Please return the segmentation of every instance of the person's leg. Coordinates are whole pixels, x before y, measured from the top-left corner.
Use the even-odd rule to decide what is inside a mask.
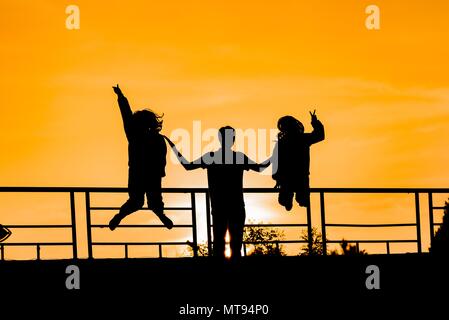
[[[212,212],[213,220],[213,256],[220,258],[225,258],[225,243],[226,231],[228,226],[228,222],[226,216],[223,212]]]
[[[151,182],[146,193],[147,196],[148,208],[154,212],[165,226],[169,229],[173,229],[173,223],[164,213],[164,205],[161,190],[161,183],[162,177],[156,177],[154,178],[150,178]]]
[[[298,184],[296,190],[296,194],[295,199],[299,206],[304,207],[308,207],[310,204],[310,193],[309,180],[308,176],[303,178],[299,179]]]
[[[230,242],[231,254],[231,258],[234,259],[241,257],[241,252],[243,240],[244,228],[245,220],[246,216],[245,212],[245,208],[241,208],[231,213],[229,224]]]
[[[140,189],[129,189],[129,199],[124,203],[120,209],[118,214],[117,214],[110,220],[109,225],[110,230],[114,230],[120,223],[123,218],[132,213],[139,210],[143,207],[144,201],[144,191]]]
[[[290,187],[286,184],[283,185],[281,184],[279,191],[278,201],[280,205],[284,206],[288,212],[289,211],[291,210],[293,205],[293,198],[294,194]]]

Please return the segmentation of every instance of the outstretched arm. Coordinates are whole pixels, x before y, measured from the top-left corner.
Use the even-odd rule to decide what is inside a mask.
[[[185,169],[189,171],[196,169],[205,167],[202,163],[201,159],[195,160],[197,161],[190,162],[182,155],[176,147],[176,146],[167,136],[163,135],[163,136],[169,144],[180,162]]]
[[[260,172],[264,171],[266,168],[270,166],[271,162],[271,157],[267,159],[261,163],[257,163],[254,161],[245,156],[246,157],[245,161],[247,165],[246,164],[246,169],[255,171]]]
[[[130,134],[132,125],[132,112],[131,108],[127,99],[122,92],[118,84],[116,85],[118,86],[113,87],[114,92],[117,94],[118,102],[123,121],[125,132],[128,138]]]
[[[309,139],[310,139],[309,143],[312,144],[322,141],[325,139],[325,135],[324,128],[323,124],[317,118],[316,114],[316,110],[313,111],[315,112],[309,112],[311,116],[311,125],[312,123],[313,130],[309,135]]]

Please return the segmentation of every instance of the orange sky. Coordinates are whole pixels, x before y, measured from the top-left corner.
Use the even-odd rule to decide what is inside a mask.
[[[164,133],[169,134],[177,128],[191,129],[193,120],[201,120],[203,128],[216,128],[226,124],[240,128],[271,129],[281,115],[292,114],[302,120],[310,131],[308,110],[315,109],[326,126],[327,141],[312,148],[311,183],[316,187],[447,187],[449,155],[447,149],[449,110],[449,3],[445,1],[299,1],[107,1],[35,1],[16,0],[0,2],[1,129],[0,186],[125,186],[127,177],[126,143],[111,85],[119,82],[134,108],[150,107],[165,114]],[[169,163],[164,186],[206,186],[205,172],[185,173],[180,166]],[[377,4],[381,11],[381,30],[371,32],[365,28],[365,6]],[[65,7],[70,4],[78,5],[81,12],[81,30],[65,29]],[[384,197],[385,206],[367,205],[362,220],[373,221],[365,217],[390,217],[391,203]],[[249,173],[245,181],[246,186],[273,186],[270,177]],[[13,224],[17,217],[6,198],[0,212],[1,219]],[[259,206],[271,212],[262,217],[274,222],[282,211],[272,200],[269,204]],[[350,218],[360,211],[354,210],[334,217]]]

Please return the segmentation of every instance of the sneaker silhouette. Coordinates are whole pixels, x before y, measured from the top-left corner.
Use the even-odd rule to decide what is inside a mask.
[[[173,224],[172,220],[167,217],[164,213],[159,213],[155,212],[157,216],[167,229],[169,229],[169,230],[173,228]]]
[[[109,224],[109,228],[111,231],[115,230],[120,223],[122,219],[123,218],[119,215],[121,214],[117,214],[110,220]]]

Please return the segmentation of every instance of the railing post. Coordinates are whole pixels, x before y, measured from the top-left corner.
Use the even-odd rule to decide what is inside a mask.
[[[75,200],[74,193],[72,190],[70,193],[70,197],[71,217],[72,234],[73,254],[73,259],[77,259],[78,258],[77,251],[77,243],[76,224],[76,219]]]
[[[192,218],[192,227],[193,245],[194,245],[193,249],[194,257],[197,257],[198,255],[198,251],[197,232],[196,213],[196,209],[195,192],[191,192],[191,198]]]
[[[416,219],[417,239],[417,247],[418,253],[421,253],[422,251],[421,240],[421,232],[420,213],[420,206],[419,193],[417,192],[415,192],[415,203],[416,215]]]
[[[247,251],[246,244],[244,241],[243,246],[243,251],[245,258],[247,255]]]
[[[325,209],[324,192],[320,192],[320,204],[321,218],[322,238],[322,245],[323,255],[327,255],[327,247],[326,228]]]
[[[312,254],[313,250],[313,239],[311,215],[311,206],[310,193],[309,196],[309,203],[307,207],[306,206],[307,212],[307,219],[308,237],[308,244],[309,254]]]
[[[37,243],[36,248],[37,260],[40,260],[40,245],[38,244]]]
[[[390,255],[390,243],[391,242],[387,241],[386,242],[387,255]]]
[[[0,244],[0,257],[1,261],[4,261],[4,245],[2,244]]]
[[[431,192],[429,192],[428,195],[429,216],[430,237],[430,247],[432,248],[433,243],[434,239],[434,225],[433,206],[433,196]]]
[[[125,244],[125,259],[128,259],[128,244]]]
[[[86,216],[87,240],[88,254],[88,258],[91,259],[93,258],[92,241],[91,219],[90,202],[90,193],[87,191],[85,194],[86,212]]]
[[[208,255],[211,256],[212,256],[212,246],[211,227],[211,216],[210,203],[210,199],[209,192],[207,191],[205,192],[206,210],[206,215],[207,231],[207,235],[208,251]]]
[[[159,258],[162,258],[163,255],[162,250],[162,244],[159,243],[158,245],[159,249]]]

